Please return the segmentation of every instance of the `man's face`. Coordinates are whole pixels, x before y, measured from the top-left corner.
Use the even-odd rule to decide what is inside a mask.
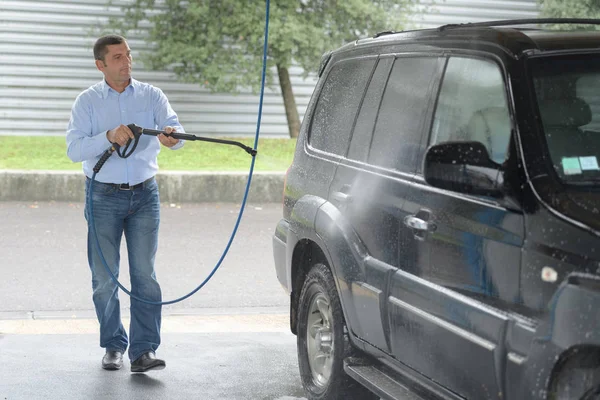
[[[107,47],[108,51],[103,60],[96,60],[97,67],[105,76],[108,83],[121,83],[130,81],[131,75],[131,65],[132,61],[131,52],[127,42],[115,45],[108,45]]]

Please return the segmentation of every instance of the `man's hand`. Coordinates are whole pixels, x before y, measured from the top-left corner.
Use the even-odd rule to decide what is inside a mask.
[[[162,145],[163,145],[170,148],[179,142],[179,139],[174,138],[163,134],[159,134],[158,138]],[[177,131],[172,127],[168,126],[164,128],[164,130],[167,134],[174,133]]]
[[[126,125],[121,125],[111,130],[107,131],[107,139],[112,143],[116,143],[120,146],[125,146],[129,139],[134,139],[134,135],[132,131]]]

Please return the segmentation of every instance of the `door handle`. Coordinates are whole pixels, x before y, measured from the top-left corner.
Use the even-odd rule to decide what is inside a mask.
[[[333,192],[332,195],[333,199],[341,203],[348,203],[352,201],[353,196],[349,194],[342,192]]]
[[[410,215],[404,218],[404,224],[409,227],[416,230],[421,231],[432,232],[436,230],[436,225],[430,222],[424,220],[413,215]]]
[[[344,184],[340,189],[340,191],[333,192],[332,195],[333,199],[341,203],[348,203],[352,202],[353,198],[353,195],[349,194],[350,190],[351,190],[351,186],[347,184]]]

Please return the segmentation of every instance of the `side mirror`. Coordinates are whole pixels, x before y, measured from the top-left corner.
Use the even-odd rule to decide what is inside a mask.
[[[424,174],[426,182],[435,187],[462,193],[481,195],[492,197],[503,197],[503,191],[499,184],[502,180],[501,165],[491,160],[486,148],[482,143],[474,141],[472,142],[445,142],[431,146],[425,154],[424,169]]]

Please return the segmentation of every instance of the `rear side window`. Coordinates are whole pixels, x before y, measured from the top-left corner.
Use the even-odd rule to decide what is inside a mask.
[[[339,62],[334,65],[329,73],[323,86],[315,110],[310,131],[309,142],[314,148],[327,152],[339,155],[345,155],[356,114],[376,61],[376,59],[353,59]]]
[[[351,144],[348,153],[348,158],[360,161],[366,161],[368,156],[370,145],[375,123],[382,97],[388,78],[391,66],[393,62],[393,58],[385,58],[379,60],[361,106],[352,135]]]
[[[439,62],[438,58],[428,57],[408,57],[396,59],[386,87],[377,120],[369,155],[369,163],[374,165],[410,173],[414,172],[424,153],[423,124],[428,110],[429,98],[428,94]]]
[[[511,122],[502,72],[497,64],[489,60],[470,58],[454,57],[449,59],[440,92],[432,130],[432,144],[449,141],[478,141],[485,145],[492,159],[498,163],[503,163],[506,157],[511,133]]]

